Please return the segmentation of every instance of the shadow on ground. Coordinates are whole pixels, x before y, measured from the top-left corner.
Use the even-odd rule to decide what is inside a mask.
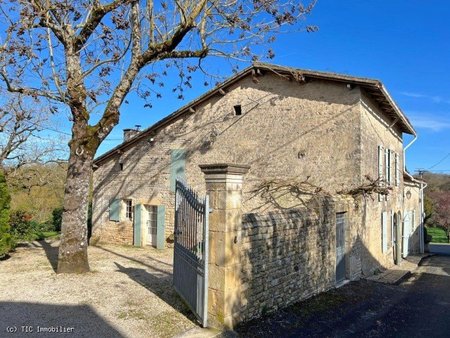
[[[117,268],[117,271],[125,274],[131,279],[144,287],[193,322],[197,324],[196,318],[185,303],[178,295],[173,287],[173,279],[172,270],[169,271],[166,269],[158,267],[158,263],[170,268],[172,265],[152,257],[146,256],[142,259],[133,258],[103,247],[97,246],[100,249],[132,262],[137,263],[145,267],[146,269],[127,266],[123,263],[114,262]]]
[[[141,269],[133,267],[126,267],[116,262],[113,263],[117,266],[119,272],[126,274],[129,278],[146,288],[169,305],[192,321],[196,323],[196,318],[175,291],[172,285],[172,274],[166,272],[165,275],[160,276],[150,273],[144,269]]]
[[[159,268],[154,265],[149,264],[148,262],[131,257],[122,254],[106,248],[101,246],[96,246],[96,248],[98,248],[106,252],[110,253],[114,255],[139,264],[146,267],[163,274],[172,274],[164,270]],[[148,256],[146,256],[145,259],[150,261],[154,261],[164,265],[172,267],[171,266],[171,265],[161,261]]]
[[[44,250],[47,257],[54,271],[57,272],[58,256],[58,247],[54,247],[48,242],[44,240],[39,241],[39,242]]]
[[[57,337],[125,337],[99,315],[89,305],[73,305],[75,306],[63,305],[43,304],[19,302],[0,302],[0,312],[1,316],[0,327],[0,337]]]

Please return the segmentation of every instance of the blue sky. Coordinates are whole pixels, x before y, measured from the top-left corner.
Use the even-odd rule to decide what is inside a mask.
[[[344,1],[320,0],[306,23],[319,25],[319,31],[311,34],[301,33],[291,33],[280,36],[274,46],[276,57],[271,62],[294,67],[336,72],[379,79],[384,83],[394,99],[412,122],[418,133],[418,138],[407,152],[407,168],[411,173],[421,168],[450,174],[450,131],[450,2],[443,0],[424,1],[414,0],[407,1],[401,0],[350,0]],[[101,154],[120,143],[123,128],[130,128],[137,124],[147,127],[209,89],[198,83],[185,96],[185,100],[178,100],[168,92],[163,98],[153,103],[153,109],[143,109],[143,103],[133,102],[122,108],[121,121],[97,152]],[[220,70],[220,65],[210,63],[210,70],[214,72]],[[407,136],[404,140],[408,142],[412,139]]]

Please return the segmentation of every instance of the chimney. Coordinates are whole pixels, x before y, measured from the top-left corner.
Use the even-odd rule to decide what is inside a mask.
[[[139,135],[139,130],[128,128],[130,129],[123,129],[123,138],[124,142],[125,142],[136,136],[138,133]]]

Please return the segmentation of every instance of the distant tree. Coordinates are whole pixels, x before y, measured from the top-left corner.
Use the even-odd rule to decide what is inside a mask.
[[[0,88],[0,170],[3,170],[9,189],[11,197],[11,211],[18,210],[26,210],[34,215],[36,220],[43,222],[48,220],[52,209],[62,204],[62,198],[55,203],[55,193],[62,196],[64,180],[59,187],[55,187],[61,180],[55,179],[62,170],[55,168],[56,164],[50,169],[51,164],[56,158],[64,156],[63,144],[60,137],[50,139],[44,138],[40,132],[49,125],[50,112],[47,107],[31,98],[19,93],[9,93]],[[48,186],[46,189],[41,187]]]
[[[5,168],[17,168],[27,164],[41,162],[49,158],[57,150],[61,150],[56,146],[56,142],[45,142],[39,135],[39,133],[48,121],[50,114],[44,106],[21,94],[15,93],[10,93],[0,90],[0,167]],[[4,174],[8,175],[8,171]]]
[[[48,163],[32,163],[18,168],[14,167],[7,167],[8,171],[7,182],[10,189],[11,199],[11,211],[22,210],[26,211],[32,215],[34,220],[41,223],[52,220],[52,212],[55,208],[59,208],[63,205],[64,189],[64,185],[67,172],[67,166],[65,162],[52,162]]]
[[[11,239],[9,221],[9,213],[10,197],[4,174],[0,169],[0,257],[3,257],[11,248]]]
[[[450,191],[450,175],[444,174],[440,174],[429,172],[425,172],[422,177],[418,174],[416,177],[424,180],[427,184],[428,185],[426,189],[427,192],[434,191]]]
[[[436,191],[428,194],[433,201],[434,208],[433,219],[436,224],[446,230],[447,236],[450,243],[450,192],[446,191]]]
[[[54,102],[54,111],[62,112],[65,106],[69,111],[72,124],[72,137],[69,143],[70,153],[65,191],[62,231],[58,262],[58,272],[84,272],[89,270],[87,254],[87,221],[89,183],[92,172],[93,158],[100,144],[118,123],[120,114],[119,110],[129,92],[134,89],[143,99],[148,100],[161,95],[158,88],[165,86],[160,77],[168,73],[166,68],[177,69],[180,82],[173,90],[179,98],[183,98],[183,88],[191,88],[192,72],[203,69],[202,61],[206,56],[223,57],[229,60],[255,60],[262,55],[273,58],[274,54],[269,45],[284,26],[313,32],[316,27],[304,26],[300,21],[311,12],[316,0],[311,0],[305,5],[296,0],[255,0],[251,1],[235,0],[165,0],[161,1],[145,0],[76,0],[38,0],[22,1],[0,0],[0,16],[4,29],[0,57],[0,78],[8,91]],[[91,118],[93,112],[99,113],[94,122]],[[257,45],[264,46],[264,50],[253,47]]]
[[[424,200],[424,214],[425,212],[424,220],[424,224],[427,225],[432,225],[433,220],[434,206],[433,200],[427,195],[425,195]]]

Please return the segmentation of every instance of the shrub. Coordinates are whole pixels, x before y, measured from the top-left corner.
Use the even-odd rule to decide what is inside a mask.
[[[55,208],[52,212],[52,220],[53,230],[58,232],[61,231],[62,218],[63,208],[61,207],[57,208]]]
[[[11,235],[10,236],[9,215],[10,201],[11,199],[3,172],[0,169],[0,257],[6,256],[6,253],[10,251],[13,245]]]
[[[32,240],[34,231],[35,224],[32,220],[32,216],[28,213],[21,210],[13,212],[10,216],[10,231],[13,236],[16,240]]]
[[[13,237],[17,241],[24,241],[37,240],[45,238],[44,233],[53,231],[53,226],[52,222],[47,222],[41,223],[34,221],[31,214],[21,210],[13,212],[10,216],[10,231]]]

